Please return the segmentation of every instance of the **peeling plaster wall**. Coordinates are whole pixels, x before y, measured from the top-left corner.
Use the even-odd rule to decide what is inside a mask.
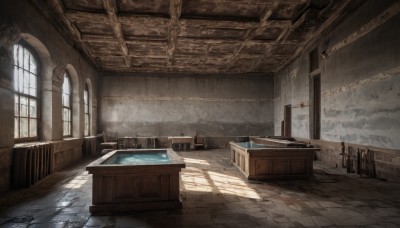
[[[290,104],[292,105],[292,136],[304,138],[309,138],[309,89],[308,72],[308,58],[301,56],[293,62],[293,63],[281,70],[275,78],[275,98],[274,119],[275,135],[281,135],[281,121],[283,121],[284,111],[284,106]]]
[[[153,135],[162,136],[183,134],[188,135],[195,135],[196,131],[202,131],[208,136],[270,135],[273,131],[273,78],[269,76],[242,76],[234,75],[228,76],[210,75],[114,75],[104,74],[99,85],[99,126],[102,130],[119,132],[119,135],[138,136],[148,136]]]
[[[397,14],[367,34],[330,55],[325,59],[320,58],[321,80],[321,139],[327,141],[355,143],[365,145],[371,145],[384,148],[399,149],[400,145],[399,135],[400,131],[400,48],[398,44],[400,36],[400,14]],[[279,72],[276,77],[276,82],[275,105],[275,134],[280,134],[280,122],[283,118],[283,107],[287,104],[292,104],[292,136],[303,138],[310,138],[309,97],[309,62],[308,53],[313,49],[309,49],[298,58]],[[367,1],[363,6],[329,35],[320,39],[319,48],[320,53],[336,43],[340,42],[347,36],[360,29],[360,27],[375,19],[379,14],[392,5],[395,1]],[[305,107],[300,107],[302,102]]]

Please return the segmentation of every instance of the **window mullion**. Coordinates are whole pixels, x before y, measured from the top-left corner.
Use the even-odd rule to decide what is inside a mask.
[[[21,103],[20,103],[21,101],[20,96],[22,95],[18,95],[18,118],[17,116],[18,120],[18,138],[21,138],[21,129],[20,124],[21,126],[21,117],[20,119],[21,113]]]

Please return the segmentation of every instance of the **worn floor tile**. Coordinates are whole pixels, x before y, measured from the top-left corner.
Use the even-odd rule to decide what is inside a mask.
[[[248,181],[231,164],[228,149],[178,152],[184,158],[187,167],[181,171],[180,186],[183,208],[178,210],[141,212],[119,215],[94,216],[90,214],[92,179],[84,167],[95,158],[89,158],[71,168],[52,174],[30,188],[14,190],[0,196],[0,227],[336,227],[340,226],[359,227],[400,227],[400,184],[387,182],[376,179],[360,178],[354,175],[341,174],[320,162],[314,162],[315,178],[307,180]]]

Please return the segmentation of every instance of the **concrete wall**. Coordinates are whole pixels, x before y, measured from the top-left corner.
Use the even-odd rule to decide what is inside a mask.
[[[233,75],[229,76],[213,75],[142,75],[138,74],[126,75],[117,75],[103,74],[99,86],[99,126],[102,130],[119,132],[120,136],[128,135],[133,136],[137,135],[142,136],[156,135],[160,136],[185,134],[186,135],[195,135],[196,131],[202,131],[208,136],[262,135],[268,135],[273,133],[273,78],[269,76],[249,76]]]
[[[400,48],[398,44],[400,31],[400,14],[398,14],[367,34],[343,48],[333,53],[325,59],[320,58],[321,80],[322,95],[321,100],[321,139],[329,141],[341,141],[395,149],[400,149],[400,141],[398,137],[400,130]],[[310,102],[309,86],[310,78],[308,53],[310,49],[278,73],[276,78],[275,109],[275,133],[280,134],[280,122],[283,118],[283,106],[290,103],[294,106],[292,116],[292,134],[296,137],[309,138],[310,134],[309,107]],[[358,11],[337,28],[329,36],[320,38],[319,49],[320,53],[342,40],[365,24],[377,17],[380,13],[391,5],[395,1],[367,1]]]
[[[277,73],[275,80],[275,110],[274,119],[276,135],[280,135],[280,122],[283,118],[284,105],[292,104],[292,136],[309,140],[311,134],[312,118],[310,114],[312,109],[311,89],[309,63],[309,53],[317,46],[319,53],[322,97],[321,95],[321,144],[321,152],[318,159],[334,164],[341,164],[340,144],[335,144],[335,151],[328,146],[329,142],[342,142],[372,147],[382,148],[381,152],[375,154],[386,154],[388,158],[395,154],[399,154],[400,144],[399,136],[400,132],[400,48],[398,44],[400,36],[400,14],[398,13],[385,21],[390,12],[381,17],[377,16],[389,8],[392,12],[399,9],[396,1],[371,1],[364,2],[363,6],[330,33],[320,38],[317,45],[312,46],[296,59]],[[393,175],[400,170],[400,164],[397,158],[385,161],[385,171],[380,171],[385,177],[390,176],[400,181],[400,174]],[[366,34],[362,35],[361,26],[365,29],[380,22],[384,22]],[[338,44],[344,44],[343,48],[335,50],[331,48]],[[321,53],[326,51],[327,57],[323,59]],[[348,38],[351,34],[357,38],[353,40]],[[377,156],[375,162],[379,160],[383,156]],[[382,170],[381,166],[376,168]]]
[[[40,63],[39,87],[40,91],[40,114],[39,141],[58,141],[63,140],[62,127],[61,87],[64,74],[66,70],[71,74],[73,86],[73,138],[83,139],[84,120],[83,105],[83,94],[85,83],[89,82],[92,86],[91,91],[92,103],[91,112],[92,134],[96,134],[97,110],[97,72],[69,42],[61,35],[33,4],[32,1],[16,0],[5,0],[0,3],[0,115],[0,124],[1,128],[0,135],[0,192],[9,189],[9,182],[10,168],[12,164],[12,149],[14,145],[14,122],[13,65],[12,49],[14,44],[21,40],[32,48],[37,55]],[[66,144],[70,143],[74,148],[71,156],[64,154],[67,159],[59,162],[61,168],[65,164],[70,164],[79,160],[81,156],[76,156],[82,151],[82,140],[71,140],[62,144],[62,148],[71,148]]]

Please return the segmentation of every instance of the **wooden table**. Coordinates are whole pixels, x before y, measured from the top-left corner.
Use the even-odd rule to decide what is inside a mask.
[[[189,136],[171,136],[167,138],[169,139],[167,140],[171,140],[171,144],[173,149],[176,150],[190,150],[190,144],[192,143],[193,139],[193,137]]]

